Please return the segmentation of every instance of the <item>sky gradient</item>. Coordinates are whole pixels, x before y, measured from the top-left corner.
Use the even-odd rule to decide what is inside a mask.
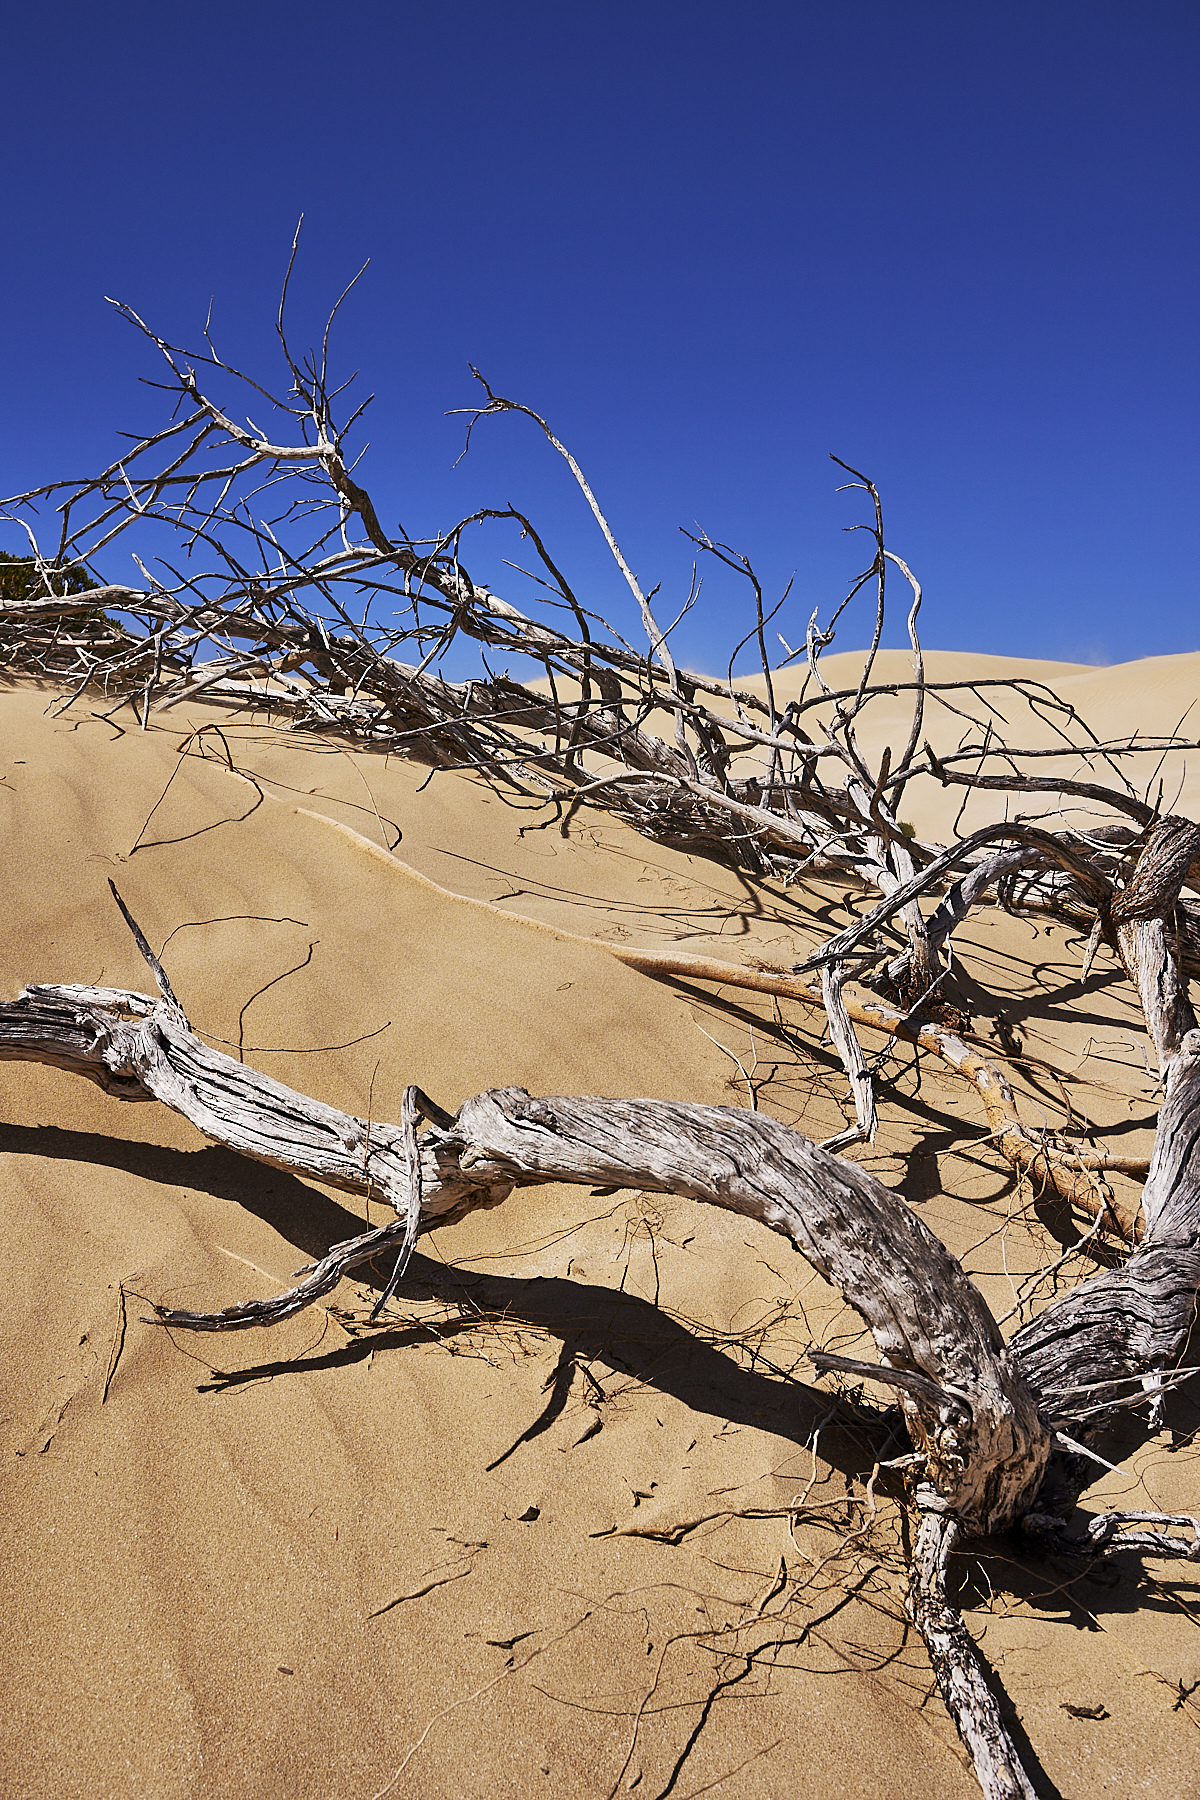
[[[297,216],[306,215],[291,311],[297,344],[317,339],[329,306],[363,260],[372,262],[335,328],[334,363],[377,396],[357,442],[371,441],[360,471],[383,519],[424,537],[480,506],[513,504],[531,516],[582,596],[634,634],[627,595],[568,471],[525,419],[489,420],[457,468],[473,361],[497,389],[541,411],[585,467],[630,561],[669,619],[686,596],[693,551],[678,529],[700,527],[751,556],[769,595],[796,581],[780,626],[794,643],[815,605],[827,619],[863,551],[842,529],[866,516],[827,457],[833,450],[880,484],[890,544],[923,580],[926,645],[1099,663],[1200,648],[1197,570],[1197,107],[1200,13],[1193,0],[825,5],[439,5],[216,4],[189,10],[117,3],[101,10],[54,3],[7,19],[0,494],[101,467],[116,454],[116,431],[159,426],[152,352],[103,302],[114,294],[175,341],[198,343],[210,299],[221,354],[281,388],[273,318]],[[675,644],[679,661],[718,670],[747,623],[746,596],[715,567]],[[463,545],[468,566],[522,604],[514,541],[498,533]],[[839,630],[839,649],[867,641],[870,618],[862,609]],[[111,580],[135,574],[119,546],[103,566]],[[886,641],[904,642],[901,605]]]

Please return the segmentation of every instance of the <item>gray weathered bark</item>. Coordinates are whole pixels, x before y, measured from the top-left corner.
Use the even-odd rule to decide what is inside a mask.
[[[982,1298],[955,1259],[900,1198],[857,1165],[832,1155],[776,1121],[744,1110],[643,1100],[539,1099],[513,1087],[477,1095],[420,1140],[420,1231],[496,1203],[516,1186],[553,1181],[619,1186],[683,1195],[753,1217],[786,1237],[866,1320],[889,1369],[914,1378],[901,1403],[925,1455],[939,1505],[977,1532],[1001,1528],[1029,1505],[1049,1455],[1049,1437]],[[119,1099],[156,1098],[188,1119],[209,1137],[261,1161],[391,1202],[397,1223],[339,1247],[303,1284],[276,1299],[205,1316],[177,1311],[164,1315],[171,1324],[217,1330],[272,1323],[321,1297],[350,1266],[401,1243],[407,1232],[413,1184],[404,1128],[355,1118],[299,1094],[201,1042],[172,1001],[112,990],[65,986],[30,988],[16,1003],[0,1006],[0,1059],[38,1060],[90,1077]]]
[[[1083,1429],[1125,1399],[1113,1376],[1158,1391],[1190,1323],[1200,1282],[1200,1184],[1193,1155],[1200,1084],[1200,1031],[1188,1028],[1167,942],[1151,931],[1150,901],[1168,904],[1182,854],[1179,821],[1166,821],[1151,841],[1114,927],[1135,969],[1149,969],[1140,991],[1154,996],[1167,1090],[1145,1204],[1150,1231],[1127,1266],[1084,1283],[1005,1345],[986,1304],[955,1258],[900,1199],[874,1177],[760,1113],[646,1100],[533,1097],[514,1087],[476,1095],[451,1117],[414,1087],[406,1089],[400,1126],[359,1119],[289,1089],[198,1040],[136,924],[128,920],[159,984],[159,997],[85,986],[34,986],[0,1009],[0,1058],[41,1061],[92,1079],[116,1099],[162,1101],[215,1140],[269,1164],[390,1201],[396,1221],[335,1247],[286,1294],[208,1314],[159,1308],[164,1324],[217,1331],[274,1323],[328,1293],[345,1272],[385,1252],[396,1257],[380,1306],[393,1291],[419,1232],[503,1200],[515,1185],[559,1181],[669,1192],[734,1210],[780,1233],[855,1307],[874,1335],[882,1363],[864,1366],[812,1353],[814,1362],[871,1376],[895,1388],[921,1467],[912,1487],[920,1518],[911,1574],[910,1609],[987,1800],[1027,1800],[1034,1793],[990,1692],[981,1658],[945,1588],[946,1557],[961,1532],[987,1534],[1021,1521],[1060,1544],[1065,1485],[1050,1478],[1055,1433]],[[1192,1556],[1200,1535],[1187,1542],[1169,1533],[1140,1534],[1138,1544],[1162,1554]],[[418,1140],[417,1116],[432,1122]]]

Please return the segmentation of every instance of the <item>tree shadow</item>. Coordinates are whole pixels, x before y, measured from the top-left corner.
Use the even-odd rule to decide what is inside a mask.
[[[417,1252],[396,1294],[400,1301],[439,1300],[460,1315],[435,1323],[382,1324],[333,1351],[215,1371],[199,1391],[224,1392],[261,1379],[300,1378],[318,1371],[355,1366],[376,1352],[395,1350],[478,1331],[481,1318],[531,1328],[559,1341],[560,1351],[543,1410],[511,1448],[542,1434],[565,1409],[576,1365],[597,1361],[677,1399],[698,1415],[767,1431],[803,1448],[820,1425],[822,1456],[850,1477],[870,1471],[874,1456],[866,1435],[875,1426],[881,1445],[892,1428],[892,1414],[861,1414],[861,1428],[844,1402],[845,1425],[828,1418],[836,1396],[771,1366],[747,1349],[748,1363],[739,1363],[654,1304],[629,1293],[571,1278],[506,1276],[456,1267]],[[0,1124],[0,1151],[116,1169],[170,1188],[192,1189],[247,1209],[313,1261],[325,1255],[332,1244],[362,1234],[363,1217],[295,1177],[214,1145],[190,1151],[49,1125],[31,1126]],[[382,1291],[390,1275],[393,1252],[354,1271],[354,1282]]]
[[[821,1459],[847,1476],[863,1479],[877,1456],[894,1455],[899,1416],[895,1409],[872,1412],[841,1402],[841,1417],[829,1418],[836,1396],[753,1357],[741,1363],[651,1302],[620,1290],[566,1277],[515,1277],[462,1269],[417,1253],[397,1293],[401,1300],[439,1300],[458,1314],[435,1322],[384,1323],[336,1349],[212,1372],[197,1391],[223,1394],[262,1380],[292,1379],[360,1364],[376,1353],[411,1348],[435,1335],[448,1345],[488,1319],[541,1332],[560,1347],[543,1406],[494,1466],[549,1429],[566,1408],[577,1367],[597,1361],[679,1401],[699,1417],[764,1431],[804,1448],[820,1426]],[[361,1234],[363,1218],[295,1177],[213,1145],[190,1151],[59,1127],[2,1124],[0,1152],[116,1169],[166,1187],[191,1189],[247,1209],[313,1260],[324,1255],[333,1243]],[[1078,1629],[1097,1629],[1095,1615],[1132,1612],[1148,1605],[1165,1613],[1177,1609],[1171,1576],[1147,1584],[1141,1562],[1125,1556],[1091,1571],[1041,1551],[1016,1534],[966,1546],[957,1563],[963,1605],[1001,1588],[1039,1611],[1064,1613]],[[1128,1410],[1099,1447],[1113,1462],[1125,1462],[1155,1435],[1145,1417]],[[1170,1404],[1177,1412],[1175,1451],[1189,1450],[1200,1431],[1200,1379],[1193,1378],[1172,1393]],[[390,1254],[378,1271],[363,1264],[353,1280],[381,1292],[390,1274]],[[1200,1329],[1184,1354],[1184,1367],[1200,1359]],[[877,1491],[901,1494],[897,1478],[883,1474]],[[985,1562],[986,1577],[970,1574]],[[1083,1583],[1086,1601],[1073,1593]]]
[[[331,1243],[361,1233],[363,1219],[286,1172],[253,1162],[231,1150],[211,1144],[193,1151],[49,1125],[28,1126],[5,1123],[0,1124],[0,1153],[41,1157],[115,1169],[172,1188],[189,1188],[247,1208],[313,1259],[325,1255]]]

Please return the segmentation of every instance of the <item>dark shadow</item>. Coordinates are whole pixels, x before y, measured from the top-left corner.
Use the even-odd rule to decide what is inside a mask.
[[[222,1393],[265,1379],[297,1379],[317,1371],[352,1367],[378,1352],[403,1349],[437,1337],[452,1350],[455,1337],[478,1330],[481,1317],[540,1330],[561,1345],[543,1406],[497,1463],[550,1428],[566,1407],[577,1365],[599,1362],[678,1399],[698,1416],[762,1430],[804,1447],[833,1404],[832,1394],[771,1366],[739,1363],[653,1304],[634,1295],[578,1280],[476,1273],[416,1253],[398,1293],[402,1300],[439,1300],[460,1316],[429,1323],[407,1321],[366,1331],[337,1350],[213,1371],[198,1391]],[[313,1260],[364,1229],[362,1216],[282,1171],[253,1163],[227,1149],[211,1146],[188,1151],[51,1126],[0,1125],[0,1151],[118,1169],[165,1186],[189,1188],[246,1208]],[[993,1589],[1019,1595],[1034,1609],[1063,1614],[1079,1629],[1096,1629],[1093,1614],[1176,1609],[1174,1564],[1149,1581],[1140,1559],[1122,1556],[1093,1570],[1042,1552],[1016,1534],[966,1546],[954,1560],[964,1603],[971,1606]],[[896,1412],[855,1412],[847,1405],[843,1422],[822,1424],[821,1458],[846,1475],[862,1478],[877,1455],[895,1455]],[[1124,1462],[1153,1435],[1143,1409],[1125,1411],[1097,1446],[1112,1462]],[[1200,1379],[1193,1377],[1168,1398],[1178,1453],[1192,1449],[1200,1432]],[[381,1291],[390,1274],[390,1255],[377,1272],[364,1264],[352,1279]],[[1190,1367],[1200,1358],[1199,1329],[1180,1361]],[[1182,1564],[1177,1578],[1194,1594],[1195,1568]],[[971,1571],[982,1562],[988,1573],[976,1592]],[[877,1490],[887,1493],[891,1478],[882,1477]]]
[[[312,1370],[354,1366],[375,1352],[429,1342],[432,1334],[451,1345],[455,1336],[478,1330],[481,1317],[534,1328],[559,1341],[561,1348],[539,1413],[496,1462],[504,1462],[518,1446],[545,1433],[566,1408],[577,1366],[599,1362],[682,1401],[691,1412],[726,1423],[763,1429],[803,1447],[832,1403],[832,1395],[785,1374],[740,1365],[649,1302],[627,1293],[568,1278],[521,1278],[477,1274],[416,1254],[398,1293],[400,1301],[434,1299],[463,1308],[460,1317],[435,1325],[410,1323],[369,1331],[337,1350],[300,1359],[259,1364],[217,1375],[205,1391],[223,1391],[269,1376],[298,1376]],[[847,1440],[837,1464],[847,1474],[861,1472],[870,1453],[864,1442],[853,1448]],[[381,1288],[388,1273],[386,1266],[371,1281]],[[826,1454],[827,1427],[821,1436],[822,1454]]]
[[[254,1163],[230,1150],[213,1145],[190,1151],[46,1125],[30,1126],[0,1123],[0,1153],[36,1156],[116,1169],[170,1187],[190,1188],[247,1208],[313,1259],[325,1255],[331,1243],[356,1235],[364,1229],[363,1218],[281,1170]]]
[[[1002,998],[973,975],[964,962],[957,961],[954,970],[954,994],[956,1002],[973,1017],[1004,1027],[1020,1026],[1030,1016],[1040,1024],[1050,1020],[1077,1023],[1082,1020],[1095,1025],[1099,1029],[1112,1028],[1112,1020],[1105,1013],[1086,1011],[1080,1003],[1086,998],[1094,999],[1109,989],[1128,986],[1128,979],[1121,968],[1091,972],[1086,982],[1047,978],[1052,965],[1039,964],[1023,973],[1031,984],[1023,990],[1006,990]]]
[[[521,1437],[525,1442],[547,1430],[566,1406],[576,1363],[599,1361],[682,1401],[693,1412],[733,1424],[763,1429],[803,1447],[831,1408],[833,1395],[782,1372],[741,1365],[651,1303],[630,1294],[568,1278],[516,1277],[476,1273],[415,1253],[398,1294],[399,1301],[435,1299],[462,1310],[460,1318],[434,1324],[382,1326],[331,1352],[216,1371],[201,1391],[227,1391],[254,1381],[353,1366],[374,1353],[429,1341],[432,1332],[452,1346],[454,1337],[477,1329],[480,1314],[539,1330],[560,1341],[561,1351],[544,1408]],[[118,1169],[165,1186],[197,1190],[242,1207],[269,1224],[309,1259],[322,1257],[331,1245],[362,1233],[363,1216],[280,1170],[253,1163],[229,1150],[212,1146],[188,1152],[56,1127],[0,1124],[0,1153],[38,1156]],[[862,1430],[853,1436],[826,1424],[821,1435],[822,1455],[849,1476],[870,1469],[874,1457],[865,1435],[875,1420],[864,1414]],[[365,1264],[354,1272],[354,1281],[383,1290],[393,1257],[384,1254],[378,1271]],[[892,1428],[881,1413],[880,1443]]]
[[[1058,1243],[1061,1249],[1078,1248],[1081,1259],[1091,1262],[1099,1268],[1115,1268],[1127,1259],[1130,1247],[1123,1239],[1112,1240],[1100,1234],[1083,1245],[1088,1227],[1080,1224],[1071,1204],[1047,1183],[1036,1190],[1031,1204],[1034,1215],[1048,1235]]]

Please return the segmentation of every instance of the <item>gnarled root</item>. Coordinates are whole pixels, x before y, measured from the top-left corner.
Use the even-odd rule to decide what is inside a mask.
[[[915,1543],[910,1572],[909,1612],[925,1643],[945,1704],[973,1761],[975,1773],[986,1800],[1036,1800],[988,1682],[985,1665],[958,1609],[950,1603],[946,1591],[946,1562],[960,1532],[957,1523],[936,1512],[924,1513]]]

